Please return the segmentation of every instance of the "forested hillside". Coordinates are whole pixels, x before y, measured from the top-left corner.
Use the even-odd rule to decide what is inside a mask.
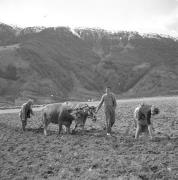
[[[107,85],[111,86],[115,94],[121,97],[156,96],[159,95],[173,95],[178,94],[178,41],[171,37],[167,37],[159,35],[147,34],[141,35],[136,32],[110,32],[100,29],[72,29],[65,27],[50,28],[40,27],[24,28],[12,27],[5,24],[0,24],[0,96],[1,102],[12,102],[17,104],[27,98],[33,98],[39,103],[45,103],[55,101],[64,101],[68,99],[85,100],[89,98],[99,98],[103,92],[104,87]]]

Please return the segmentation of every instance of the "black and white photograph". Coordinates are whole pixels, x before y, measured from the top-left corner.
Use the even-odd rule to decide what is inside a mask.
[[[0,0],[0,180],[178,180],[178,0]]]

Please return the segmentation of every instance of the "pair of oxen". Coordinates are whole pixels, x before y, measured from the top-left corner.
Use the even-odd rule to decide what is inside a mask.
[[[67,133],[70,133],[70,127],[73,121],[75,122],[75,126],[72,132],[75,132],[76,128],[80,126],[81,128],[82,126],[82,131],[84,130],[84,126],[87,119],[87,118],[91,118],[93,120],[91,121],[96,121],[96,115],[95,110],[96,112],[96,107],[87,105],[88,104],[83,104],[75,105],[71,103],[65,103],[59,104],[61,103],[58,103],[54,104],[50,104],[45,106],[42,111],[42,118],[44,129],[44,135],[47,136],[47,128],[50,123],[57,124],[58,124],[59,128],[59,135],[61,132],[63,124],[66,128]]]

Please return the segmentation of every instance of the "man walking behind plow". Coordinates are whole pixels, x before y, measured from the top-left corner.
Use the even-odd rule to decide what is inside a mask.
[[[111,88],[109,87],[106,88],[106,93],[102,96],[101,100],[96,110],[96,114],[98,112],[104,102],[104,110],[106,122],[106,125],[107,135],[111,135],[111,129],[115,122],[115,111],[117,104],[115,96],[111,91]]]

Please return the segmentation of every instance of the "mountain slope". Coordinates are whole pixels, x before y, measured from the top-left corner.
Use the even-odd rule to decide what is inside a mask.
[[[35,27],[23,29],[15,28],[2,24],[0,24],[0,79],[0,93],[1,101],[12,101],[16,103],[20,103],[25,99],[30,97],[35,99],[39,103],[50,102],[55,100],[62,101],[69,99],[80,99],[85,100],[89,98],[96,98],[100,97],[103,90],[106,85],[110,85],[116,94],[133,97],[138,96],[171,95],[175,93],[178,89],[178,41],[172,38],[158,35],[141,35],[135,32],[121,32],[113,33],[99,29],[78,29],[72,30],[66,27],[51,28]]]

